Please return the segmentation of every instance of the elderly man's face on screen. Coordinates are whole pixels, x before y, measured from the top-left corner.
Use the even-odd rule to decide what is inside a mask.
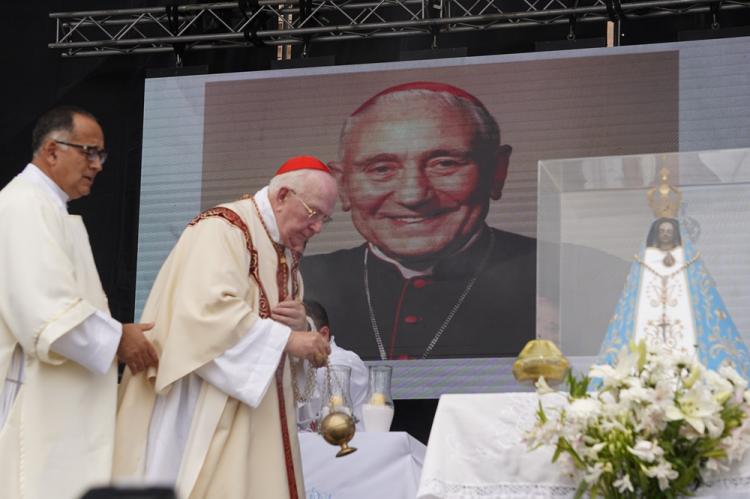
[[[486,216],[490,198],[499,199],[507,169],[509,149],[497,145],[480,147],[480,118],[465,106],[457,106],[439,95],[421,95],[405,99],[386,96],[355,116],[351,127],[342,134],[341,162],[333,165],[339,176],[341,198],[344,209],[351,209],[353,223],[361,234],[387,254],[402,261],[431,259],[456,251],[471,238]]]

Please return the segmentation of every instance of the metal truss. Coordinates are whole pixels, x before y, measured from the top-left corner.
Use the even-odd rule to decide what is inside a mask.
[[[251,46],[304,44],[370,38],[419,36],[432,36],[435,41],[439,34],[559,24],[569,24],[572,37],[576,23],[615,21],[634,18],[699,13],[712,13],[716,22],[718,11],[750,8],[750,0],[378,0],[242,0],[234,2],[191,4],[149,8],[50,13],[50,17],[56,21],[55,41],[48,48],[60,50],[63,57],[166,52],[175,51],[179,58],[185,51]]]

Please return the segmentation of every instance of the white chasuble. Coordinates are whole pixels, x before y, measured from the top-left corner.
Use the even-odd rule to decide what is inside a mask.
[[[278,274],[280,258],[269,234],[276,235],[273,215],[262,208],[266,199],[260,198],[264,225],[251,199],[221,205],[240,217],[240,224],[247,227],[252,244],[251,251],[242,230],[225,217],[200,215],[185,231],[160,270],[141,319],[157,323],[150,335],[161,354],[159,368],[133,377],[127,371],[121,387],[114,474],[118,479],[175,485],[182,498],[258,499],[290,497],[275,374],[291,329],[265,317],[267,312],[279,301]],[[289,362],[286,358],[283,373],[284,414],[294,470],[293,480],[299,496],[304,498]],[[291,297],[296,274],[290,269],[283,293]],[[261,285],[249,274],[252,260]],[[288,266],[292,263],[288,250],[283,258]],[[265,189],[255,197],[267,196]]]
[[[79,216],[70,216],[55,198],[25,170],[0,192],[0,231],[4,236],[0,251],[0,267],[4,283],[0,291],[0,380],[6,380],[3,397],[6,417],[0,428],[0,484],[3,499],[79,498],[89,487],[109,483],[113,451],[116,394],[116,371],[114,352],[119,341],[119,331],[103,333],[102,343],[82,332],[80,327],[99,315],[108,318],[108,305],[97,273],[85,228]],[[75,362],[59,353],[75,349],[74,344],[86,352],[77,352]],[[15,385],[15,390],[7,391],[8,385]]]
[[[672,265],[666,266],[664,262],[667,252],[647,246],[644,254],[641,272],[640,288],[638,295],[635,336],[636,343],[644,339],[652,348],[666,347],[673,351],[691,355],[695,353],[696,336],[685,263],[683,247],[678,247],[669,252],[673,259]]]

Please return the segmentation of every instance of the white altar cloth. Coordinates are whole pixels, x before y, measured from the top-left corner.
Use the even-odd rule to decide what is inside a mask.
[[[554,449],[548,446],[529,452],[521,441],[522,434],[534,424],[539,398],[535,393],[505,393],[495,394],[445,395],[441,396],[431,431],[418,492],[417,499],[529,499],[573,498],[578,483],[561,473],[558,467],[550,462]],[[750,497],[750,456],[746,455],[743,461],[735,464],[722,479],[700,488],[694,497],[723,499],[728,498],[737,499]],[[545,407],[564,403],[564,398],[556,393],[541,397]]]
[[[335,458],[338,448],[326,443],[319,434],[300,431],[299,436],[303,470],[307,499],[413,499],[416,494],[426,449],[423,444],[404,432],[358,432],[349,444],[359,450],[345,457]]]

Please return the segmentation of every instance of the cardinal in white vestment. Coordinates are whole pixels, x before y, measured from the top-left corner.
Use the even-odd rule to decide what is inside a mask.
[[[304,156],[289,159],[265,188],[236,202],[227,203],[203,212],[186,228],[158,274],[143,313],[143,319],[157,323],[150,335],[161,354],[159,368],[134,376],[126,372],[122,385],[117,424],[115,476],[153,483],[174,484],[181,497],[234,499],[304,497],[291,371],[307,360],[317,367],[324,364],[331,349],[319,334],[308,331],[302,299],[302,284],[298,270],[299,259],[307,241],[321,230],[335,206],[337,192],[335,180],[326,166],[315,158]]]
[[[120,324],[109,315],[107,300],[98,276],[85,228],[80,217],[67,214],[67,201],[87,195],[106,157],[102,128],[91,114],[79,108],[59,107],[44,114],[33,129],[33,161],[0,192],[0,231],[4,238],[0,248],[0,274],[4,279],[0,291],[0,379],[5,381],[0,387],[0,495],[5,499],[78,499],[88,488],[110,482],[116,402],[116,353],[137,372],[158,362],[158,354],[142,333],[150,325]]]

